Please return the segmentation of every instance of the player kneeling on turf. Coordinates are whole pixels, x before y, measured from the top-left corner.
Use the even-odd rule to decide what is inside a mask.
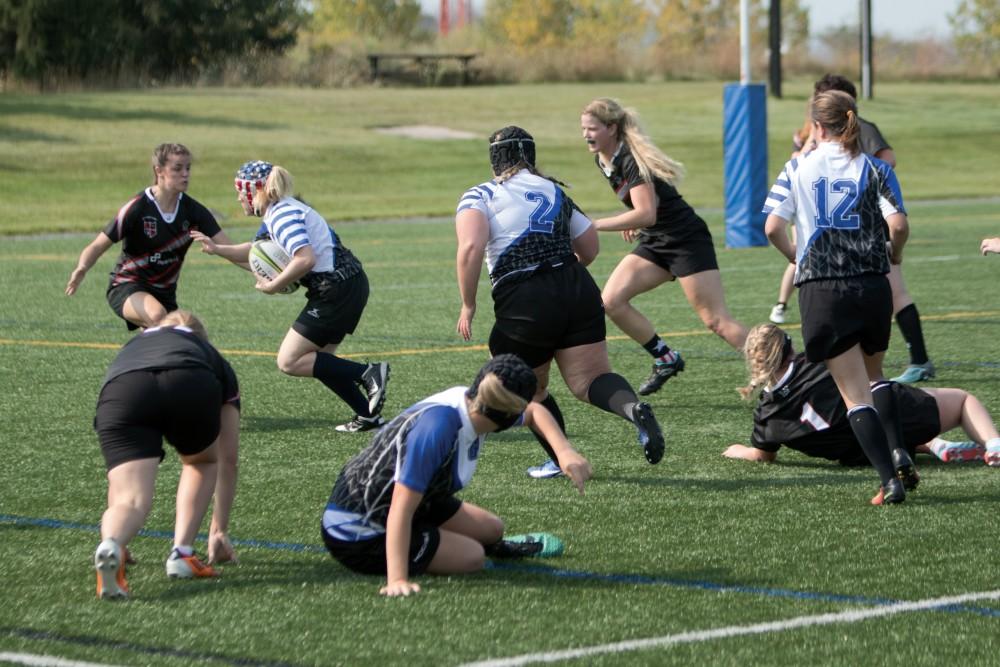
[[[591,465],[572,448],[546,407],[530,401],[538,383],[532,370],[516,355],[504,354],[492,358],[479,372],[471,387],[454,387],[428,397],[405,410],[380,431],[368,446],[345,465],[335,484],[321,521],[324,541],[332,556],[354,572],[386,575],[387,581],[380,594],[396,596],[419,592],[421,587],[410,579],[415,573],[456,574],[482,570],[486,558],[557,556],[563,550],[559,539],[544,533],[504,537],[503,521],[487,510],[460,500],[453,495],[466,486],[474,473],[485,435],[520,424],[539,430],[557,452],[563,471],[581,492],[591,475]]]

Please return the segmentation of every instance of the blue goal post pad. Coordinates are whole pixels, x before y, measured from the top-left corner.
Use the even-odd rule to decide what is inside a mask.
[[[762,210],[768,191],[768,163],[766,89],[765,84],[727,84],[724,89],[724,170],[725,192],[725,241],[727,247],[736,248],[768,245],[764,231],[765,216]]]

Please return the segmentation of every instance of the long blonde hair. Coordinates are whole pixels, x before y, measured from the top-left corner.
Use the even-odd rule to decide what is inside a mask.
[[[856,101],[848,94],[837,89],[815,94],[812,100],[810,114],[813,121],[817,122],[831,135],[837,138],[847,152],[853,157],[860,153],[860,126],[858,121]]]
[[[760,389],[771,381],[774,374],[781,368],[785,358],[785,351],[787,335],[783,330],[771,323],[754,325],[749,331],[743,347],[749,378],[748,385],[737,390],[746,399],[752,399]]]
[[[479,384],[476,396],[472,400],[472,408],[478,412],[483,413],[484,407],[500,411],[509,414],[517,414],[523,412],[528,404],[527,400],[504,386],[500,377],[495,373],[491,372],[484,376]]]
[[[684,177],[684,168],[681,163],[671,158],[658,148],[644,131],[641,126],[638,114],[634,109],[622,107],[618,101],[612,98],[596,98],[583,109],[583,114],[591,115],[606,126],[613,124],[617,126],[617,138],[628,146],[644,180],[648,183],[652,183],[654,177],[675,186],[679,184]]]
[[[274,164],[266,179],[263,190],[258,197],[253,198],[254,213],[260,216],[272,204],[291,194],[293,190],[293,179],[289,171],[283,167]]]

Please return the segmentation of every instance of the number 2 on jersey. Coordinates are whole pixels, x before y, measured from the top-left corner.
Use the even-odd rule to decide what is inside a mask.
[[[552,202],[544,193],[536,191],[528,191],[523,195],[527,201],[536,203],[535,208],[529,216],[529,231],[549,234],[553,234],[554,222],[550,217],[554,207]]]
[[[818,228],[856,229],[860,228],[860,216],[854,211],[859,199],[859,189],[857,181],[850,179],[838,179],[831,182],[825,177],[821,177],[813,182],[816,211],[816,224]],[[830,212],[830,202],[834,194],[843,194],[835,206]]]

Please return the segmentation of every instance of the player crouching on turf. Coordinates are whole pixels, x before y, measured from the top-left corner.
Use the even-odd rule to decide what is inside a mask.
[[[336,560],[357,573],[387,575],[387,582],[379,592],[390,597],[419,592],[421,587],[409,579],[417,573],[458,574],[482,570],[486,556],[497,558],[559,555],[563,547],[557,537],[544,533],[505,537],[503,520],[487,510],[460,500],[453,495],[467,485],[475,470],[485,435],[520,424],[539,430],[556,452],[563,471],[582,493],[592,467],[568,442],[549,411],[539,403],[530,402],[538,383],[533,371],[516,355],[504,354],[492,358],[479,372],[471,387],[455,387],[430,396],[407,409],[376,434],[370,445],[345,465],[335,484],[322,518],[322,535],[327,548]]]
[[[257,276],[256,289],[266,294],[279,294],[297,282],[305,286],[307,302],[287,332],[278,350],[276,362],[280,372],[297,377],[313,377],[321,382],[356,413],[351,420],[336,427],[337,431],[350,433],[380,428],[385,422],[381,415],[390,373],[389,363],[383,362],[361,364],[336,355],[337,348],[349,334],[353,334],[361,318],[369,297],[369,282],[361,263],[341,241],[338,235],[319,213],[292,195],[293,181],[291,174],[281,166],[258,160],[245,163],[237,172],[234,183],[244,215],[262,217],[258,237],[265,235],[280,246],[292,260],[274,280]],[[219,255],[246,268],[252,244],[222,245],[195,231],[190,235],[202,244],[203,253]]]
[[[747,339],[745,351],[750,374],[750,386],[742,390],[747,398],[764,383],[754,415],[754,426],[749,445],[733,444],[723,452],[725,457],[772,463],[782,444],[810,456],[834,460],[846,466],[869,465],[850,425],[845,404],[832,377],[823,363],[808,362],[804,354],[794,355],[790,337],[776,325],[764,324],[752,328]],[[902,418],[904,445],[910,454],[929,453],[946,462],[985,460],[989,466],[1000,466],[1000,436],[988,411],[974,395],[958,388],[937,388],[921,389],[893,382],[890,389],[896,393]],[[971,441],[950,442],[936,436],[960,425]],[[882,504],[881,490],[871,503]]]
[[[125,345],[110,366],[100,393],[94,423],[108,470],[108,507],[101,520],[101,542],[94,554],[99,598],[127,598],[129,593],[126,577],[127,545],[141,529],[151,509],[158,467],[164,456],[163,437],[178,451],[182,465],[177,491],[174,545],[166,563],[166,573],[172,578],[215,577],[218,572],[195,556],[192,545],[215,490],[215,505],[209,539],[209,562],[236,559],[226,533],[235,489],[239,423],[239,389],[234,370],[208,341],[203,324],[188,311],[173,311]]]

